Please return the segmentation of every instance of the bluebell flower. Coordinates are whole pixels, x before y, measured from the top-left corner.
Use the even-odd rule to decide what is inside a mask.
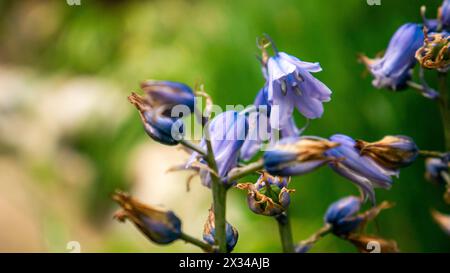
[[[362,140],[357,140],[355,146],[359,150],[361,155],[368,156],[385,168],[394,170],[408,166],[416,159],[419,153],[419,149],[411,138],[406,136],[396,135],[398,136],[386,136],[380,141],[370,143]]]
[[[203,235],[203,239],[209,244],[213,246],[215,245],[215,218],[214,213],[212,209],[210,209],[209,212],[208,218],[204,226]],[[237,243],[239,235],[237,229],[235,228],[227,222],[226,225],[226,235],[227,251],[230,252],[232,251]]]
[[[168,145],[177,145],[183,134],[183,123],[181,119],[176,117],[171,117],[161,112],[154,108],[149,103],[147,99],[134,93],[132,93],[128,98],[131,103],[134,104],[139,111],[140,116],[146,132],[152,139],[163,144]]]
[[[122,222],[126,220],[130,220],[147,238],[156,243],[161,244],[168,244],[180,238],[182,233],[181,228],[181,221],[172,211],[168,211],[160,208],[144,204],[133,198],[127,194],[118,191],[112,198],[123,208],[115,214],[115,218]]]
[[[335,235],[340,236],[346,235],[352,232],[357,229],[360,224],[364,219],[364,217],[360,215],[357,215],[361,207],[361,199],[354,196],[350,196],[341,199],[330,205],[325,214],[324,221],[332,226],[332,230]]]
[[[272,175],[285,177],[288,176],[301,175],[310,172],[332,160],[332,158],[326,156],[324,152],[340,144],[332,142],[322,138],[305,136],[303,137],[289,137],[281,140],[264,153],[264,166],[267,172]]]
[[[387,50],[382,58],[370,59],[365,56],[361,56],[361,61],[367,66],[374,78],[372,84],[377,88],[385,88],[393,90],[400,90],[407,87],[407,83],[411,78],[411,70],[416,62],[415,55],[417,50],[424,44],[424,36],[421,24],[408,23],[401,26],[394,34],[389,43]]]
[[[237,166],[240,150],[245,140],[248,130],[248,125],[245,115],[234,111],[227,111],[218,115],[212,120],[207,128],[209,131],[210,140],[218,170],[218,176],[222,178],[223,182],[228,185],[232,185],[236,181],[226,181],[225,178],[231,169]],[[200,173],[201,178],[204,185],[210,187],[211,183],[211,173],[207,170],[201,170]],[[198,155],[195,151],[188,163],[188,167],[195,161]],[[205,139],[202,139],[200,145],[205,151],[207,148]],[[201,159],[201,163],[205,163],[205,161]]]
[[[325,155],[336,158],[337,159],[329,162],[329,166],[336,172],[346,178],[355,183],[370,200],[374,205],[376,202],[374,188],[379,187],[386,189],[390,188],[393,182],[391,176],[397,176],[399,171],[388,169],[380,165],[371,158],[360,154],[360,150],[356,149],[356,141],[348,136],[337,134],[329,138],[333,142],[340,143],[340,145],[332,149],[326,150]]]
[[[247,202],[249,207],[254,213],[267,216],[278,216],[288,209],[290,202],[290,193],[295,191],[287,188],[290,178],[287,178],[272,176],[267,173],[263,173],[259,178],[255,184],[251,183],[240,183],[236,185],[236,187],[243,190],[247,190],[248,193],[247,198]]]
[[[275,56],[270,57],[267,63],[268,79],[267,87],[269,104],[278,106],[279,111],[279,115],[271,115],[271,126],[277,129],[282,129],[291,119],[294,107],[308,119],[313,119],[321,117],[323,113],[323,107],[322,103],[330,101],[331,91],[327,86],[310,74],[323,70],[318,63],[314,63],[304,62],[295,57],[282,52],[277,52]]]
[[[442,27],[449,31],[450,31],[450,0],[444,0],[440,8],[440,12],[439,10],[440,16],[440,20],[442,24]]]

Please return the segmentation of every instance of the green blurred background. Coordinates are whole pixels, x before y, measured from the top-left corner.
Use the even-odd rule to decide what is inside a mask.
[[[373,56],[384,49],[394,31],[405,22],[420,22],[419,7],[425,3],[428,7],[428,16],[434,16],[441,0],[381,0],[381,6],[368,6],[365,0],[303,0],[281,1],[257,0],[233,1],[81,1],[81,6],[70,6],[64,1],[1,1],[0,7],[0,251],[35,251],[68,252],[67,241],[79,241],[82,252],[186,252],[199,250],[181,242],[161,247],[148,242],[131,224],[121,224],[112,220],[112,214],[117,207],[109,198],[115,188],[127,189],[145,201],[173,209],[180,217],[187,232],[200,238],[210,201],[208,190],[201,186],[198,179],[193,181],[191,192],[186,192],[185,181],[188,173],[164,173],[171,165],[182,163],[187,157],[182,151],[158,145],[145,135],[137,114],[125,98],[131,90],[138,90],[140,81],[148,78],[180,81],[192,85],[203,83],[217,105],[250,104],[264,81],[257,60],[256,37],[268,32],[276,42],[279,49],[307,61],[319,61],[324,70],[315,75],[333,90],[332,101],[326,104],[324,117],[312,122],[306,133],[327,137],[336,132],[367,140],[377,140],[387,134],[402,134],[412,136],[421,148],[439,150],[443,148],[441,123],[436,105],[411,91],[396,93],[373,89],[370,77],[363,77],[364,67],[356,62],[357,52]],[[419,161],[403,171],[390,191],[377,190],[377,199],[395,201],[396,207],[382,213],[378,220],[378,231],[372,226],[371,231],[396,240],[401,250],[407,252],[450,252],[450,240],[431,219],[430,208],[450,212],[442,200],[443,189],[424,181],[424,162]],[[295,179],[291,185],[297,190],[291,208],[294,236],[299,242],[321,227],[323,214],[330,203],[344,196],[358,193],[353,185],[324,167],[316,172]],[[241,233],[235,252],[280,252],[275,220],[250,213],[247,207],[244,192],[233,191],[229,196],[228,219]],[[315,246],[311,252],[355,252],[354,248],[338,238],[329,235]],[[435,86],[433,75],[429,74],[430,83]]]

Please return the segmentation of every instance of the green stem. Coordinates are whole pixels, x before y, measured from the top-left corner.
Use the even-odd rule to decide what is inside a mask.
[[[450,151],[450,114],[449,103],[448,101],[449,97],[447,85],[447,73],[440,72],[438,73],[439,85],[439,94],[440,92],[439,104],[441,115],[442,120],[445,139],[445,147],[446,151]]]
[[[189,141],[182,139],[178,142],[182,145],[198,153],[203,156],[206,156],[206,151],[205,151],[199,146]]]
[[[262,169],[264,167],[264,163],[262,159],[261,159],[257,161],[241,167],[232,169],[229,173],[227,179],[227,181],[234,181],[247,175],[255,172]]]
[[[288,216],[286,212],[275,218],[278,222],[279,232],[282,245],[283,252],[286,253],[293,253],[295,252],[292,234],[289,216]]]
[[[314,244],[322,238],[331,232],[332,228],[333,227],[329,224],[326,224],[326,225],[319,229],[316,233],[312,234],[309,238],[300,242],[301,245],[309,245]]]
[[[184,233],[182,233],[180,237],[180,239],[184,240],[185,242],[190,243],[197,246],[203,250],[204,251],[210,253],[214,250],[212,246],[204,242],[189,235]]]
[[[419,156],[420,155],[424,157],[428,157],[441,158],[446,155],[445,154],[445,153],[440,152],[436,151],[420,150],[419,152]]]
[[[416,91],[421,95],[427,98],[434,99],[437,94],[436,91],[432,90],[431,90],[422,84],[417,83],[412,81],[408,81],[407,84],[409,87]]]
[[[222,183],[221,179],[212,173],[210,173],[212,183],[211,187],[213,196],[213,206],[215,222],[215,239],[219,249],[219,253],[227,253],[226,236],[226,197],[227,189],[223,183]],[[212,146],[210,141],[209,130],[208,126],[206,126],[204,132],[205,130],[205,139],[207,147],[207,152],[206,159],[209,167],[217,173],[218,173],[218,170],[213,151]]]
[[[441,171],[440,175],[441,175],[445,182],[447,187],[450,187],[450,176],[448,172],[446,171]]]

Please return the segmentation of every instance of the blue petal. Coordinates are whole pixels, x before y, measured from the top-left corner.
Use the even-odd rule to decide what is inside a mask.
[[[378,88],[389,88],[394,90],[398,90],[404,88],[407,82],[411,77],[410,69],[414,66],[416,62],[415,55],[416,51],[423,45],[424,35],[420,24],[407,23],[401,26],[394,34],[383,57],[370,65],[370,69],[375,78],[373,82],[374,86]]]
[[[339,163],[330,163],[329,166],[336,172],[342,176],[355,183],[362,191],[365,197],[369,199],[374,206],[376,202],[376,201],[374,189],[372,183],[368,179],[349,169],[344,165]]]
[[[239,113],[235,111],[227,111],[216,116],[210,123],[208,128],[209,130],[210,140],[212,148],[218,169],[218,173],[221,178],[225,177],[231,169],[237,166],[240,149],[244,142],[249,129],[245,115]],[[204,171],[200,173],[203,184],[209,187],[211,178],[209,172]],[[187,166],[194,161],[198,154],[193,152]],[[202,148],[206,149],[206,143],[204,139],[199,143]],[[235,181],[223,181],[226,183],[232,183]]]
[[[297,137],[300,135],[301,131],[302,130],[299,130],[295,123],[295,121],[293,117],[292,116],[290,120],[281,130],[281,137],[285,138],[286,137]]]
[[[360,210],[361,204],[361,200],[357,197],[353,196],[349,196],[341,199],[337,201],[330,205],[326,212],[325,217],[325,221],[328,222],[334,222],[341,219],[351,216],[355,214]]]
[[[315,98],[308,96],[302,95],[295,98],[295,103],[296,107],[306,118],[311,119],[319,118],[322,116],[324,109],[321,101]]]
[[[155,219],[148,217],[142,217],[143,224],[148,231],[147,235],[149,235],[151,239],[157,243],[162,244],[167,244],[176,240],[180,237],[181,233],[181,221],[173,212],[169,211],[167,217],[169,223],[162,222],[157,219]]]
[[[444,0],[444,1],[441,7],[441,18],[443,26],[447,29],[445,30],[450,30],[450,0]]]
[[[147,111],[144,113],[145,121],[144,127],[148,135],[154,140],[164,144],[171,145],[175,145],[179,142],[177,140],[183,132],[183,123],[181,119],[176,119],[170,118],[160,115],[158,115],[152,111]],[[172,129],[174,134],[177,134],[172,136]]]
[[[193,111],[195,102],[195,97],[193,92],[191,88],[183,83],[167,81],[147,81],[141,84],[142,89],[148,94],[151,100],[156,102],[157,104],[164,105],[174,106],[175,105],[184,105],[188,106],[191,111]]]
[[[377,186],[385,188],[389,188],[392,183],[390,176],[395,174],[395,172],[390,172],[384,169],[378,165],[371,159],[360,155],[358,150],[354,148],[355,144],[354,140],[348,137],[341,135],[335,135],[330,138],[331,141],[337,142],[342,144],[335,148],[326,151],[326,155],[335,157],[342,160],[338,165],[343,165],[356,175],[365,177],[369,180],[377,185]]]
[[[283,52],[279,52],[278,54],[280,57],[285,59],[296,65],[297,67],[307,71],[310,72],[315,73],[323,71],[319,63],[314,63],[306,62],[302,61],[294,56],[287,54]]]

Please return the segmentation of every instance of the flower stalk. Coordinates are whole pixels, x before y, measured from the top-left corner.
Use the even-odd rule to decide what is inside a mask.
[[[420,156],[426,157],[441,158],[445,156],[446,154],[441,152],[435,151],[424,150],[420,150],[419,153]]]
[[[331,233],[332,229],[332,225],[327,223],[315,233],[308,238],[300,242],[301,245],[312,245],[328,234]]]
[[[197,145],[191,142],[184,139],[182,139],[178,142],[182,145],[198,153],[203,156],[206,156],[207,152],[203,149]]]
[[[247,175],[263,169],[264,165],[264,163],[262,159],[259,160],[244,166],[237,168],[232,169],[229,174],[227,180],[228,181],[234,181]]]
[[[287,212],[284,213],[276,217],[276,219],[278,223],[280,238],[282,244],[282,248],[284,253],[294,253],[295,251],[292,234],[289,216],[288,216]]]
[[[214,248],[210,245],[200,240],[189,235],[185,233],[183,233],[180,235],[180,239],[185,241],[186,242],[194,245],[199,247],[200,248],[204,251],[209,253],[214,252]]]
[[[218,251],[221,253],[227,253],[226,236],[226,197],[227,189],[218,176],[212,173],[211,174],[212,183],[211,187],[213,196],[213,207],[215,218],[215,238],[218,245]],[[206,161],[207,161],[209,168],[218,173],[217,163],[216,163],[210,139],[208,126],[206,126],[205,131],[205,138],[207,149]]]

